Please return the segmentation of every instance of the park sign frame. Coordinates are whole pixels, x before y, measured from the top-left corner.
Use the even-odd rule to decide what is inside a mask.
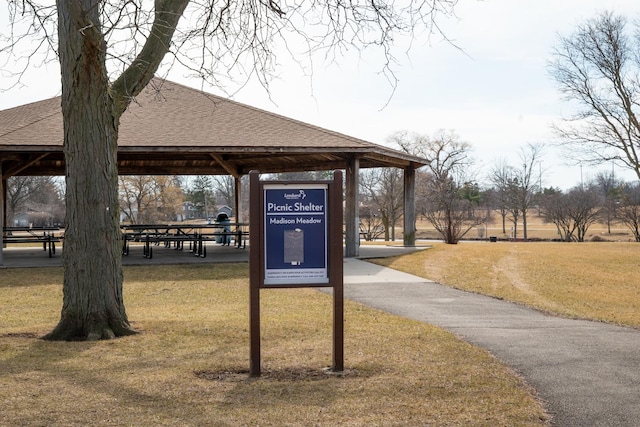
[[[328,183],[308,183],[284,184],[262,183],[262,189],[264,200],[263,220],[262,224],[264,236],[264,277],[263,286],[304,286],[325,285],[329,283],[328,270],[328,208]]]
[[[250,275],[250,376],[260,376],[260,290],[270,288],[331,287],[333,291],[334,306],[333,315],[333,352],[332,371],[342,372],[344,368],[344,307],[343,274],[343,231],[342,173],[335,170],[333,180],[315,181],[261,181],[257,171],[251,171],[250,176],[250,227],[251,239],[249,247]]]

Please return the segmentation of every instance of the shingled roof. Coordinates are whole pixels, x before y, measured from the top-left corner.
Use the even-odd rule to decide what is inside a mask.
[[[424,159],[246,105],[165,80],[156,78],[132,103],[120,120],[118,160],[120,174],[213,174],[243,175],[254,169],[264,173],[343,169],[348,158],[359,157],[361,168],[376,167],[419,167],[425,164]],[[4,177],[15,175],[64,175],[63,136],[60,96],[38,102],[0,111],[0,156]]]

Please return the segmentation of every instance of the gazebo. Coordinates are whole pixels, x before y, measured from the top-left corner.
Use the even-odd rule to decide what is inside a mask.
[[[236,201],[240,200],[240,177],[254,170],[264,173],[271,173],[344,169],[346,181],[345,220],[345,257],[357,257],[359,248],[358,177],[360,168],[393,167],[404,170],[404,245],[415,246],[415,209],[414,204],[415,170],[427,163],[424,159],[269,112],[156,77],[132,103],[121,119],[118,152],[118,170],[121,175],[232,175],[236,184]],[[45,100],[0,111],[0,174],[2,178],[0,189],[0,223],[5,225],[6,181],[11,176],[64,175],[63,132],[60,97]],[[0,266],[2,262],[2,253],[0,249]]]

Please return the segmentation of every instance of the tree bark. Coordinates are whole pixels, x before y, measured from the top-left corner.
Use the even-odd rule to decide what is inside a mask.
[[[106,65],[107,46],[100,23],[100,5],[93,0],[57,0],[59,51],[62,81],[62,108],[64,131],[64,149],[66,168],[66,219],[63,263],[64,271],[62,318],[53,331],[42,338],[50,340],[88,340],[109,339],[136,333],[130,327],[123,300],[122,246],[119,223],[117,152],[119,119],[133,98],[138,95],[151,80],[168,50],[179,20],[189,0],[156,0],[153,26],[145,44],[133,62],[114,83],[110,85]]]
[[[118,116],[114,114],[105,61],[106,45],[99,26],[98,8],[89,0],[58,0],[59,29],[59,49],[62,79],[62,107],[64,130],[64,150],[66,165],[66,220],[63,261],[64,270],[63,305],[60,323],[43,339],[56,340],[98,340],[133,334],[128,321],[123,300],[122,286],[123,282],[117,186],[117,146]]]

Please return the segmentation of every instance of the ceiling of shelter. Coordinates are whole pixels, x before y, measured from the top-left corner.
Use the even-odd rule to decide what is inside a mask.
[[[268,173],[344,169],[347,161],[355,157],[360,158],[360,168],[379,167],[421,167],[427,162],[423,159],[365,141],[298,121],[168,81],[156,78],[132,103],[121,119],[119,134],[118,165],[120,175],[243,175],[252,170]],[[0,157],[3,178],[15,175],[64,175],[63,128],[59,97],[0,111]]]

